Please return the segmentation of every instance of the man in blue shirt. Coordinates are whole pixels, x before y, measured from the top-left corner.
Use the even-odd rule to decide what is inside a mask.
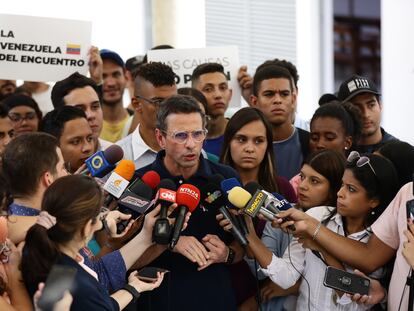
[[[250,101],[252,107],[255,107],[263,112],[272,126],[273,138],[273,145],[275,153],[275,161],[278,174],[289,179],[299,173],[302,163],[308,152],[309,144],[309,133],[296,127],[292,124],[291,119],[296,107],[296,94],[294,90],[292,78],[289,72],[285,68],[272,64],[261,67],[257,70],[253,79],[253,94]]]
[[[240,260],[242,256],[237,250],[235,242],[231,242],[231,238],[219,225],[216,220],[217,208],[206,201],[202,200],[191,216],[187,227],[182,233],[175,248],[171,251],[166,251],[166,247],[156,245],[147,251],[147,262],[141,262],[141,266],[150,263],[150,265],[171,270],[169,280],[147,297],[142,297],[138,310],[160,310],[220,310],[227,311],[236,310],[236,305],[227,264],[231,263],[233,259]],[[237,177],[237,173],[230,167],[213,163],[201,156],[202,145],[206,136],[204,116],[198,104],[191,96],[177,95],[169,98],[161,106],[157,115],[156,138],[162,150],[158,153],[155,161],[151,164],[138,170],[136,174],[141,176],[150,170],[156,170],[162,179],[167,178],[179,185],[183,183],[189,183],[199,188],[203,199],[203,190],[209,177],[214,174],[220,174],[227,178]]]

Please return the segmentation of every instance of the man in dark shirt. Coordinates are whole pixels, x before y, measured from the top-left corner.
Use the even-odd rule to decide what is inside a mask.
[[[218,224],[215,218],[217,211],[216,207],[203,200],[191,215],[187,228],[183,231],[175,248],[171,251],[166,251],[166,247],[156,245],[147,252],[148,259],[145,263],[171,271],[169,278],[160,288],[140,299],[138,310],[214,310],[237,310],[227,264],[231,263],[228,256],[235,251],[237,260],[241,258],[241,253],[235,249],[235,242],[230,242],[231,238]],[[201,156],[201,150],[206,134],[204,116],[198,104],[191,96],[177,95],[169,98],[161,106],[157,115],[156,137],[159,144],[162,149],[153,163],[140,169],[135,173],[139,176],[150,170],[156,170],[162,179],[169,178],[177,184],[189,183],[199,188],[203,196],[203,188],[209,176],[219,173],[226,178],[237,177],[237,173],[230,167],[210,162]]]
[[[360,109],[363,121],[362,134],[358,143],[353,146],[353,149],[361,153],[372,153],[380,147],[387,141],[392,140],[396,140],[396,138],[389,134],[380,126],[381,120],[382,104],[380,100],[380,93],[376,85],[368,78],[356,75],[353,75],[341,84],[338,93],[338,99],[343,102],[349,101]]]

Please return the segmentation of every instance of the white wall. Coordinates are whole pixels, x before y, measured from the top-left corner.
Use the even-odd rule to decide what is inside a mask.
[[[92,44],[102,48],[107,48],[117,51],[125,60],[130,57],[140,54],[145,54],[147,47],[146,26],[146,0],[99,1],[97,0],[72,0],[68,2],[53,0],[15,0],[13,1],[2,1],[0,11],[1,13],[6,14],[27,15],[45,17],[61,18],[92,21]]]
[[[300,78],[298,84],[299,91],[298,104],[298,115],[303,119],[309,120],[318,106],[318,99],[324,93],[333,91],[333,41],[332,37],[333,29],[332,0],[320,0],[316,1],[300,0],[296,0],[296,29],[297,39],[296,44],[297,66]]]
[[[414,7],[414,1],[410,0],[382,0],[381,18],[382,26],[381,24],[382,75],[383,125],[386,130],[398,138],[414,145],[414,94],[412,93],[414,88],[414,42],[412,39],[412,32],[414,28],[414,21],[413,17]]]

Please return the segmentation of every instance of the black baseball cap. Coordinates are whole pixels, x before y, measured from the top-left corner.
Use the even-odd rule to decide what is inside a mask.
[[[370,93],[377,95],[381,95],[377,87],[373,81],[365,77],[357,75],[353,75],[342,83],[339,88],[338,94],[337,96],[339,100],[343,102],[348,101],[357,95],[365,92]]]
[[[103,60],[105,59],[109,59],[112,60],[121,67],[124,68],[125,68],[125,64],[122,58],[115,52],[108,49],[104,49],[100,50],[100,55]]]

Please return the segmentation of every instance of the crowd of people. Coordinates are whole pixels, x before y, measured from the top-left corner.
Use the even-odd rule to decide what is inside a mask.
[[[381,126],[382,101],[380,91],[370,79],[356,74],[343,81],[337,93],[321,95],[318,107],[309,121],[295,116],[300,89],[298,69],[291,62],[279,59],[266,60],[251,75],[243,65],[237,76],[242,95],[248,104],[228,119],[225,114],[233,95],[223,67],[220,63],[202,63],[194,69],[190,87],[177,89],[176,76],[171,67],[159,62],[124,61],[115,51],[93,47],[89,51],[89,77],[76,72],[52,85],[39,82],[26,82],[17,87],[16,81],[0,80],[0,202],[0,310],[221,310],[225,311],[286,310],[413,310],[414,220],[413,174],[414,170],[414,147],[389,134]],[[115,175],[109,170],[105,176],[95,177],[88,163],[96,154],[101,156],[114,145],[122,151],[123,158],[135,168],[128,192],[136,199],[128,202],[146,202],[147,208],[139,213],[121,208],[121,197],[103,190]],[[324,281],[328,266],[370,280],[368,294],[334,288]],[[74,275],[70,286],[56,296],[52,306],[45,307],[46,296],[50,298],[50,284],[55,267],[63,267]],[[260,195],[285,205],[281,212],[260,201],[259,216],[252,218],[246,207],[252,207]],[[239,211],[229,195],[234,188],[241,197],[250,196]],[[148,174],[158,175],[158,185],[148,186],[145,181]],[[167,201],[160,193],[167,193],[175,199]],[[161,235],[174,242],[162,243]],[[142,271],[154,271],[150,278]],[[137,195],[132,189],[144,189]],[[168,183],[176,186],[164,190]]]

